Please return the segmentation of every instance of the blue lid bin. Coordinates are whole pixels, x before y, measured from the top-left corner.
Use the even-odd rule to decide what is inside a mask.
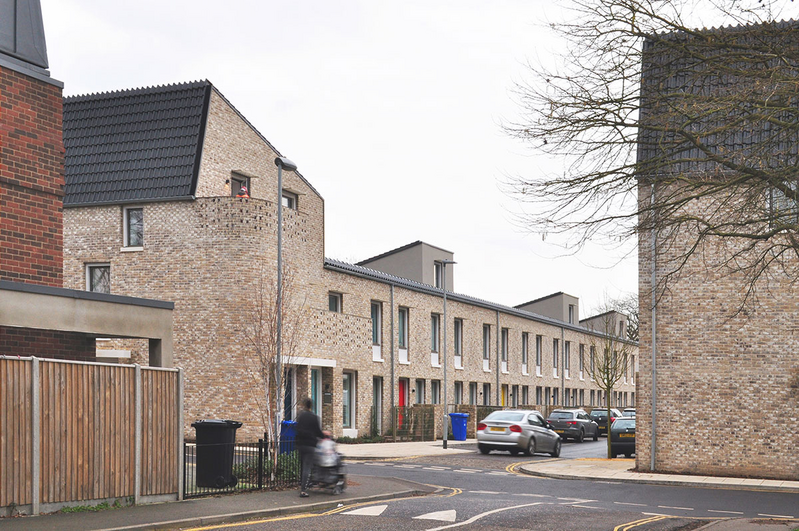
[[[451,424],[453,439],[459,441],[465,441],[467,437],[467,423],[469,415],[468,413],[449,413]]]
[[[296,421],[286,420],[281,422],[281,427],[279,451],[282,454],[290,453],[295,450],[296,430]]]

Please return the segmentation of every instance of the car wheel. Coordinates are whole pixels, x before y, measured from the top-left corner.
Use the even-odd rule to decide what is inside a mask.
[[[510,452],[512,456],[517,456],[519,453],[519,449],[514,449],[516,448],[512,449],[511,448]]]
[[[628,453],[626,454],[625,455],[626,458],[631,458],[632,456],[633,455]]]
[[[555,444],[555,446],[552,452],[550,452],[550,455],[555,458],[559,457],[561,452],[561,446],[562,444],[560,439],[558,439]]]
[[[593,441],[597,441],[598,439],[598,430],[595,430],[593,437]]]
[[[583,430],[581,428],[579,436],[574,440],[579,443],[583,443],[584,441],[584,437],[585,435]]]
[[[533,437],[532,436],[529,440],[526,451],[526,455],[531,456],[535,455],[536,449],[536,445],[535,441]]]
[[[610,453],[611,458],[615,458],[617,455],[617,453],[612,451],[611,450],[611,455]]]
[[[486,455],[490,453],[490,449],[489,448],[482,445],[478,445],[478,448],[481,454]]]

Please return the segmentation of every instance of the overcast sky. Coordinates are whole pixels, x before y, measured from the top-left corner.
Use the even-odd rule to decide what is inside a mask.
[[[509,175],[529,175],[556,170],[558,161],[547,161],[501,131],[502,122],[515,120],[519,110],[512,92],[514,82],[527,79],[526,61],[548,60],[558,45],[543,25],[556,17],[551,0],[409,0],[393,2],[374,0],[149,1],[41,0],[52,76],[65,83],[65,96],[206,79],[212,82],[284,155],[292,159],[325,199],[326,216],[325,239],[327,257],[355,262],[420,239],[455,253],[455,291],[512,306],[559,290],[581,298],[581,318],[606,298],[637,291],[636,253],[621,261],[619,252],[592,248],[570,257],[550,239],[527,232],[513,220],[522,207],[502,192],[501,182]]]

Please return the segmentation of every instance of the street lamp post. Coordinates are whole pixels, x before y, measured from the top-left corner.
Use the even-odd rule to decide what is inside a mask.
[[[448,418],[447,409],[448,405],[447,378],[447,293],[447,287],[446,266],[457,262],[450,260],[442,260],[438,262],[442,265],[443,310],[443,375],[444,395],[443,399],[444,405],[443,442],[443,449],[447,449],[448,423]]]
[[[286,157],[276,157],[275,162],[278,169],[277,192],[277,276],[276,349],[276,382],[277,386],[276,393],[275,440],[279,441],[281,415],[282,411],[281,401],[282,395],[282,313],[283,291],[282,279],[283,275],[282,266],[282,199],[283,195],[282,176],[282,170],[296,171],[298,166]]]

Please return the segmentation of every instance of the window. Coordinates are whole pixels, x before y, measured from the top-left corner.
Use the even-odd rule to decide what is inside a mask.
[[[342,414],[342,424],[344,428],[352,428],[354,425],[354,411],[355,389],[355,378],[353,373],[345,372],[343,375],[343,382],[342,403],[343,407]]]
[[[553,377],[558,377],[558,369],[559,347],[559,339],[553,339]]]
[[[585,393],[584,389],[580,389],[579,394],[579,404],[576,404],[581,407],[585,405]]]
[[[329,292],[329,311],[338,313],[342,313],[342,294],[333,292]]]
[[[542,376],[542,369],[541,371],[542,363],[542,336],[537,335],[535,339],[536,357],[536,376]],[[541,404],[540,400],[536,404]]]
[[[568,308],[568,323],[573,324],[574,324],[575,314],[575,306],[573,305],[569,305]]]
[[[584,357],[585,345],[580,343],[579,348],[579,379],[582,380],[584,379]]]
[[[570,379],[570,342],[565,340],[564,345],[564,375],[566,379]]]
[[[382,341],[382,302],[371,301],[372,339],[373,345],[381,345]]]
[[[524,332],[522,335],[522,354],[521,352],[522,360],[522,371],[524,375],[528,374],[528,348],[529,340],[528,333]]]
[[[457,381],[454,384],[454,395],[453,399],[455,404],[462,404],[463,400],[463,382]]]
[[[431,380],[431,404],[440,404],[440,385],[441,385],[439,380]]]
[[[110,294],[110,264],[86,264],[86,287],[87,291]]]
[[[298,195],[294,193],[290,192],[284,190],[282,194],[282,206],[293,210],[297,210],[298,206]]]
[[[417,379],[415,382],[416,387],[415,390],[415,404],[425,404],[425,380],[421,379]]]
[[[483,329],[483,360],[490,360],[490,325],[484,324]]]
[[[124,247],[143,247],[143,208],[124,208]]]
[[[783,190],[772,188],[769,193],[768,201],[769,205],[770,227],[795,224],[797,221],[797,215],[799,212],[796,199],[788,197]],[[784,183],[786,187],[795,192],[797,188],[797,181],[789,181]]]
[[[241,195],[242,188],[246,188],[246,194],[248,197],[251,190],[250,185],[250,178],[239,174],[232,174],[230,181],[230,196],[235,197]]]
[[[408,308],[401,308],[398,309],[398,347],[401,349],[408,349],[408,338],[409,316],[409,312]]]
[[[595,367],[595,356],[596,350],[594,346],[590,346],[590,364],[589,375],[592,381],[593,379],[594,381]]]
[[[557,388],[553,388],[553,405],[559,405],[559,389]]]
[[[443,288],[443,272],[442,274],[443,269],[442,264],[438,262],[434,262],[434,286],[437,288]]]
[[[431,352],[439,352],[440,346],[440,314],[431,314]]]
[[[635,356],[631,354],[630,361],[630,365],[631,377],[630,379],[632,384],[636,383],[635,382],[636,367],[635,366]]]
[[[472,405],[477,405],[477,396],[478,390],[477,392],[478,387],[476,382],[471,382],[469,385],[469,404]]]
[[[524,405],[528,405],[529,403],[529,386],[525,385],[526,386],[522,386],[522,404]]]
[[[621,337],[623,338],[625,334],[624,333],[624,321],[622,320],[619,324],[619,337]]]
[[[537,405],[541,405],[543,404],[542,400],[542,396],[543,390],[541,386],[536,386],[535,396],[536,404]]]
[[[595,390],[591,390],[590,393],[590,406],[594,406],[595,404]]]
[[[483,387],[482,395],[482,404],[485,405],[490,405],[490,384],[486,383],[484,383],[482,387]]]
[[[623,381],[626,385],[628,378],[628,365],[626,362],[626,360],[623,360],[624,364],[624,372]]]
[[[501,369],[503,373],[508,373],[508,354],[509,330],[506,328],[501,328]]]
[[[454,319],[454,344],[456,368],[462,368],[463,340],[463,319]]]

